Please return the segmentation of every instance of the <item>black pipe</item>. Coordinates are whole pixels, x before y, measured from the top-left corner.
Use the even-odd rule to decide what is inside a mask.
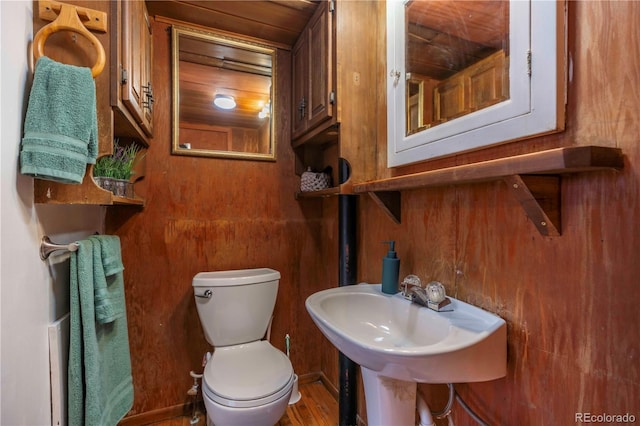
[[[339,426],[356,426],[357,422],[357,383],[356,379],[357,365],[343,353],[339,352],[339,369],[340,373],[339,404]]]
[[[356,284],[357,274],[357,253],[356,230],[356,207],[357,195],[339,195],[339,269],[339,286],[343,286]]]
[[[356,239],[357,217],[357,213],[356,204],[357,196],[353,195],[346,195],[340,194],[339,199],[339,286],[351,285],[356,284],[357,276],[357,243]],[[338,175],[340,184],[344,183],[349,179],[351,171],[349,162],[344,159],[340,158]]]
[[[357,274],[357,252],[356,229],[357,222],[356,217],[356,207],[357,195],[339,195],[339,286],[343,286],[356,284]],[[357,364],[343,354],[339,352],[339,426],[355,426],[357,414],[357,382],[356,378]],[[341,164],[340,175],[340,181],[345,182],[343,172],[348,171],[348,167]]]

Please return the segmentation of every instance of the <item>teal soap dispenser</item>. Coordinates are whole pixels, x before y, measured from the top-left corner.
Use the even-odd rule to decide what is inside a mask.
[[[382,265],[382,292],[386,294],[394,294],[398,292],[399,269],[400,261],[395,251],[395,240],[383,242],[389,245],[389,250],[386,257],[383,258]]]

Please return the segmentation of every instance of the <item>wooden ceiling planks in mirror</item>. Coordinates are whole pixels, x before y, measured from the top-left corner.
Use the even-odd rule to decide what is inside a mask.
[[[496,1],[416,1],[408,3],[408,27],[407,62],[412,67],[406,71],[420,74],[439,80],[443,80],[501,49],[508,53],[508,35],[509,2],[500,0]]]
[[[258,113],[270,100],[271,77],[267,76],[237,72],[218,68],[214,74],[209,66],[187,62],[183,62],[180,68],[180,121],[195,124],[207,124],[216,123],[223,126],[249,128],[254,129],[261,126],[263,120],[258,117]],[[213,106],[213,97],[215,93],[233,96],[237,104],[233,112],[222,110]]]
[[[213,43],[206,39],[184,36],[180,40],[180,120],[194,125],[215,123],[225,126],[257,129],[261,126],[263,120],[258,117],[258,113],[270,100],[271,92],[272,56],[259,51],[217,43]],[[236,100],[237,106],[232,112],[215,108],[212,101],[215,94],[231,95]]]

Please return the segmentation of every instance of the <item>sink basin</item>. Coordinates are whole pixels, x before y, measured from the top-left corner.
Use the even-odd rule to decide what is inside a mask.
[[[380,284],[360,284],[329,289],[318,292],[307,298],[306,307],[314,322],[333,345],[353,361],[381,376],[404,381],[431,383],[453,383],[486,381],[504,377],[506,373],[506,323],[502,318],[474,306],[450,297],[452,303],[445,307],[446,312],[437,312],[406,300],[400,294],[388,295],[382,293]]]
[[[417,383],[452,383],[486,381],[506,376],[506,323],[500,317],[466,303],[450,297],[451,303],[445,307],[446,312],[437,312],[404,299],[401,294],[389,295],[381,293],[381,284],[362,284],[322,290],[306,298],[306,307],[314,322],[333,345],[353,361],[360,364],[364,386],[368,426],[415,426]],[[421,417],[421,424],[433,424],[431,420]]]

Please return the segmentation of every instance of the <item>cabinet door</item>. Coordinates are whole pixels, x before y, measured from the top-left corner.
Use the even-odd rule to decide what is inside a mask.
[[[293,94],[293,112],[292,127],[293,138],[300,136],[306,128],[307,121],[306,114],[308,99],[308,81],[309,77],[308,64],[308,39],[305,32],[298,41],[294,47],[292,54],[293,72],[293,86],[292,90]]]
[[[437,86],[434,90],[434,122],[443,122],[461,115],[467,112],[467,106],[465,84],[465,80],[463,76],[457,76]]]
[[[303,31],[292,52],[293,68],[293,109],[292,132],[295,139],[314,129],[320,124],[333,117],[334,111],[333,99],[335,95],[334,87],[333,32],[333,14],[327,1],[321,1],[315,13]]]
[[[122,1],[123,36],[122,45],[122,66],[123,70],[122,83],[122,101],[129,111],[146,134],[152,136],[152,96],[151,73],[151,27],[146,7],[144,1]]]
[[[333,20],[327,2],[323,2],[318,6],[319,10],[309,23],[308,32],[309,60],[309,85],[308,118],[308,127],[312,128],[323,121],[332,117],[333,113],[333,98],[334,94],[332,76],[333,61],[332,40],[332,32]]]
[[[505,72],[508,68],[508,63],[505,67],[506,60],[503,50],[482,61],[470,70],[468,74],[469,96],[469,111],[475,111],[497,103],[503,100],[509,98],[509,88],[508,77]]]
[[[141,70],[142,76],[140,82],[142,86],[143,99],[142,103],[144,115],[143,122],[143,128],[148,129],[147,133],[151,136],[153,132],[153,103],[152,68],[152,28],[145,2],[140,2],[143,19],[142,23],[139,27],[141,43],[141,55],[144,59],[141,65]]]

